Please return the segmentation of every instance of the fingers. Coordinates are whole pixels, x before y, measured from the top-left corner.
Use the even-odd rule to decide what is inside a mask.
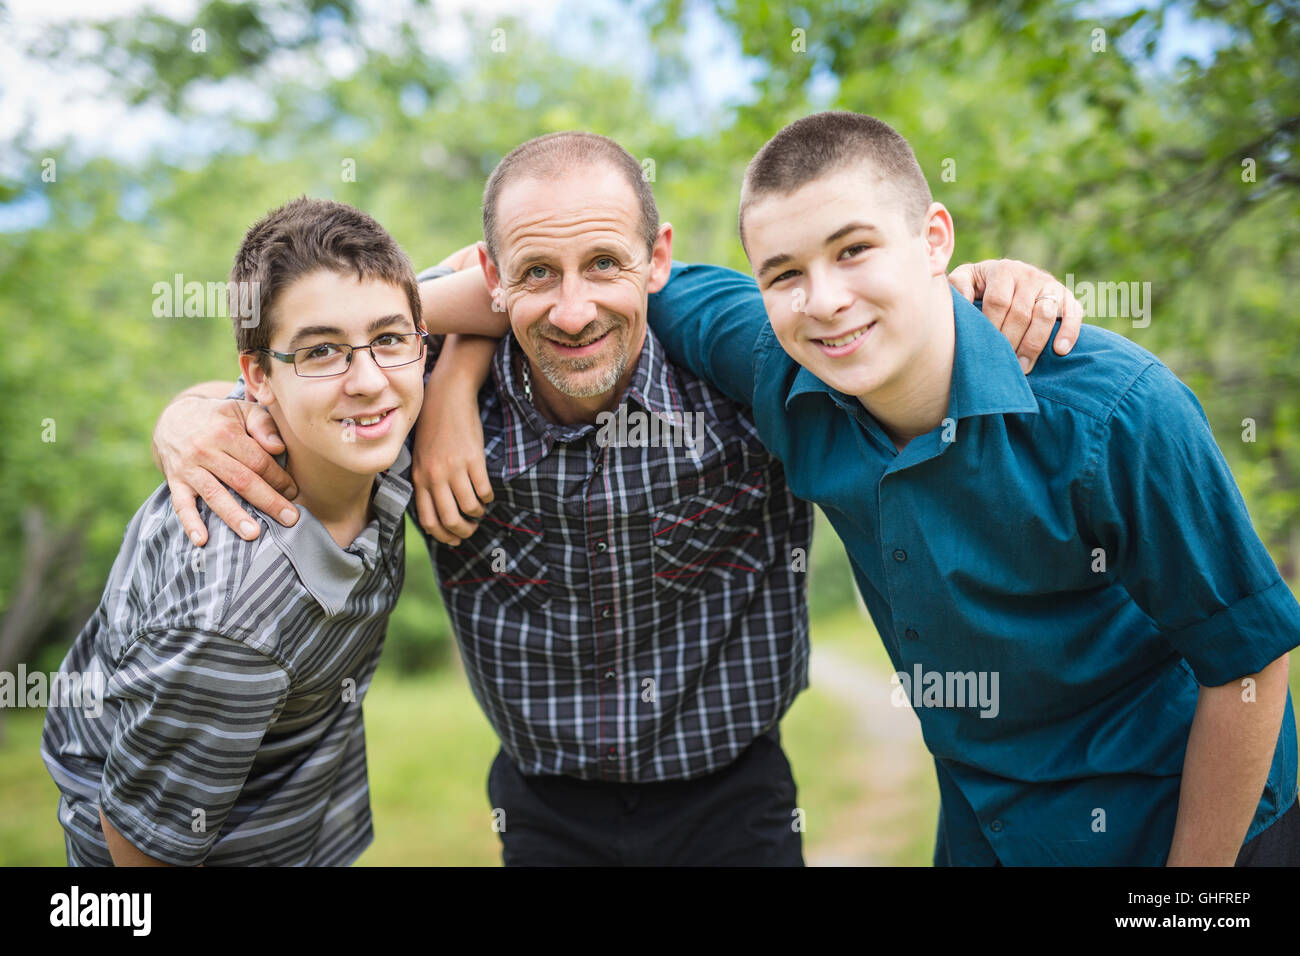
[[[1031,322],[1024,335],[1017,353],[1026,374],[1033,368],[1051,336],[1057,318],[1060,298],[1057,294],[1046,292],[1039,294],[1039,298],[1031,305],[1032,313]]]
[[[1054,351],[1060,355],[1068,354],[1078,340],[1084,314],[1082,306],[1067,289],[1064,305],[1064,315],[1061,328],[1054,342]]]
[[[428,485],[417,481],[415,487],[414,492],[419,520],[422,527],[426,533],[441,543],[454,547],[460,543],[458,538],[442,526],[439,520]]]
[[[478,526],[463,516],[459,508],[450,482],[435,483],[432,493],[439,520],[446,530],[459,539],[468,538]]]
[[[258,474],[263,480],[287,499],[297,497],[298,489],[292,477],[271,457],[284,451],[285,446],[272,417],[267,409],[259,406],[248,409],[244,422],[248,435],[258,444],[258,451],[247,447],[247,454],[244,458],[245,464]],[[296,511],[293,518],[287,522],[281,520],[282,524],[292,525],[296,519]],[[269,513],[279,515],[281,509]]]
[[[272,455],[280,454],[285,451],[285,446],[272,416],[266,408],[259,406],[254,406],[246,411],[245,418],[245,424],[248,434],[255,439],[266,452]]]
[[[1012,339],[1005,325],[1012,319],[1011,310],[1015,299],[1016,283],[1005,270],[1001,270],[988,277],[983,292],[982,310],[989,320],[1011,340],[1013,348],[1017,347],[1028,322],[1027,311],[1022,323],[1016,332],[1016,337]]]
[[[201,547],[207,543],[207,531],[197,509],[195,491],[182,481],[169,479],[167,483],[170,491],[172,506],[185,532],[195,547]]]
[[[199,470],[194,473],[199,477],[189,479],[194,490],[204,501],[218,518],[245,540],[253,540],[259,535],[260,527],[226,489],[224,485],[211,472]]]
[[[974,267],[970,264],[962,264],[949,275],[949,281],[964,298],[972,302],[977,298],[974,280],[975,276]]]
[[[483,517],[485,510],[477,495],[473,484],[467,471],[461,471],[454,474],[450,483],[460,513],[471,519]],[[476,522],[470,522],[476,527]]]
[[[482,504],[490,504],[494,499],[494,493],[485,466],[485,460],[481,457],[477,457],[471,463],[468,470],[469,476],[473,484],[475,495]]]
[[[235,444],[228,454],[222,455],[208,463],[208,470],[222,483],[236,492],[247,502],[285,526],[292,526],[298,519],[298,510],[263,477],[263,472],[271,473],[278,472],[282,482],[286,480],[292,485],[288,475],[251,439],[245,438]],[[253,468],[244,462],[254,461]]]

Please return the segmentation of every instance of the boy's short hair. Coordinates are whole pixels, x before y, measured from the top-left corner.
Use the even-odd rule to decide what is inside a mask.
[[[527,176],[545,179],[587,164],[613,169],[621,174],[632,188],[640,206],[642,235],[648,253],[652,253],[659,229],[659,215],[652,188],[642,166],[624,147],[608,137],[583,131],[562,131],[536,137],[516,147],[499,162],[488,179],[483,198],[483,233],[488,255],[492,262],[498,263],[497,208],[500,193],[510,181]]]
[[[744,216],[747,208],[766,195],[792,193],[821,176],[861,163],[870,163],[881,182],[886,183],[896,192],[907,224],[920,230],[925,212],[933,201],[929,186],[909,144],[899,133],[883,121],[867,115],[844,111],[827,111],[808,116],[791,123],[778,132],[755,156],[747,167],[743,184],[738,226],[744,244]]]
[[[390,234],[370,215],[346,204],[303,196],[287,203],[267,214],[247,231],[234,260],[229,285],[229,312],[233,320],[236,342],[240,352],[268,348],[275,323],[273,309],[277,295],[300,277],[323,269],[342,275],[354,273],[360,281],[377,280],[391,283],[405,292],[417,328],[422,318],[419,290],[411,261]],[[256,359],[265,372],[271,368],[268,357],[259,351]],[[255,297],[257,304],[256,322],[246,324]]]

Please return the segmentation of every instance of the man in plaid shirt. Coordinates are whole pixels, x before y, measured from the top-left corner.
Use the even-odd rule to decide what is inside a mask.
[[[648,296],[668,282],[672,226],[660,224],[652,193],[636,160],[611,140],[585,133],[562,133],[531,140],[509,154],[492,174],[485,195],[481,267],[427,272],[421,296],[432,327],[453,327],[452,317],[498,313],[502,340],[448,337],[426,389],[426,412],[414,437],[416,504],[471,685],[503,744],[489,777],[489,793],[507,864],[801,864],[802,848],[794,779],[778,738],[778,723],[807,681],[808,629],[804,572],[811,529],[811,508],[790,495],[781,466],[760,444],[749,411],[667,359],[646,324]],[[155,438],[166,473],[179,484],[212,480],[180,446],[212,442],[165,413]],[[240,493],[273,515],[290,506],[269,485],[253,482]],[[276,486],[275,466],[248,452],[242,463]]]

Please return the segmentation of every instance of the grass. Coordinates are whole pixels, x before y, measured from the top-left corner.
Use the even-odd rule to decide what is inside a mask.
[[[364,705],[376,840],[360,859],[359,865],[500,865],[500,852],[486,792],[486,775],[497,748],[496,738],[457,668],[407,678],[389,674],[382,665]],[[810,862],[869,862],[892,865],[930,865],[937,814],[937,795],[932,766],[918,734],[904,743],[912,756],[902,780],[891,778],[882,763],[890,758],[871,734],[862,732],[852,706],[813,686],[799,697],[783,723],[783,741],[794,770],[805,820],[805,854]],[[6,740],[0,748],[0,865],[63,865],[63,834],[56,818],[57,792],[39,757],[42,711],[13,710],[6,712]],[[853,611],[820,617],[814,624],[813,647],[829,647],[854,663],[887,675],[890,665],[870,622]],[[1300,668],[1292,667],[1292,693],[1300,698]]]

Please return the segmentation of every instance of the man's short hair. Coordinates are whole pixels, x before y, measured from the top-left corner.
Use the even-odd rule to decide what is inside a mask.
[[[608,137],[581,131],[563,131],[536,137],[516,147],[500,161],[488,179],[483,198],[483,234],[489,256],[494,263],[498,263],[497,209],[500,193],[509,182],[526,176],[542,180],[561,175],[583,165],[605,165],[621,173],[634,191],[640,207],[642,235],[648,255],[653,251],[659,228],[659,216],[652,189],[641,165],[627,150]]]
[[[828,111],[807,116],[784,127],[754,156],[745,173],[738,224],[743,245],[744,239],[743,223],[746,209],[762,197],[773,194],[788,195],[819,177],[857,165],[871,165],[878,179],[894,190],[908,225],[920,230],[927,209],[933,201],[929,186],[910,146],[900,134],[883,121],[867,115],[844,111]]]
[[[275,324],[274,307],[278,295],[297,279],[322,269],[342,275],[355,274],[360,281],[388,281],[405,293],[417,328],[422,318],[419,290],[411,261],[390,234],[374,218],[350,205],[302,196],[287,203],[264,216],[247,231],[234,260],[229,285],[229,305],[237,346],[241,352],[269,347]],[[245,327],[255,295],[257,303],[256,323]],[[263,370],[270,371],[269,357],[259,352],[256,357]]]

